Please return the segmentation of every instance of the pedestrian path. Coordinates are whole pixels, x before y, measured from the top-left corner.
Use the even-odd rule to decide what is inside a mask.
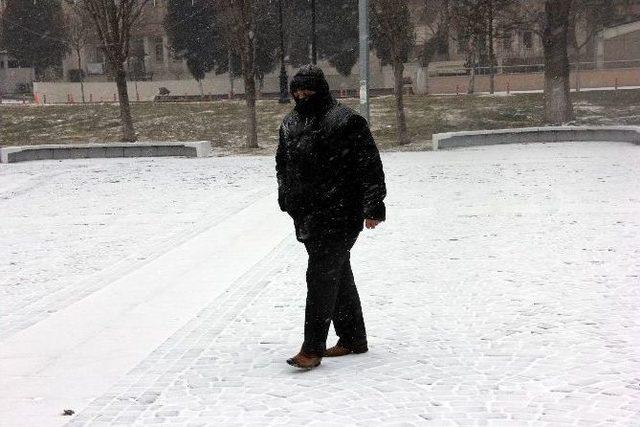
[[[306,253],[294,238],[289,218],[278,210],[273,193],[121,279],[9,338],[0,348],[0,425],[155,425],[190,426],[229,425],[553,425],[600,425],[635,426],[640,418],[640,245],[640,159],[637,147],[613,142],[472,148],[453,152],[388,154],[383,157],[389,186],[388,221],[374,231],[363,231],[352,252],[353,271],[361,294],[370,347],[368,354],[325,360],[318,369],[301,373],[284,363],[301,345],[304,310]],[[77,413],[69,418],[59,415],[67,407]]]
[[[93,399],[99,396],[209,303],[281,243],[287,234],[289,221],[278,212],[274,194],[269,194],[231,217],[205,230],[148,263],[34,325],[7,338],[0,349],[0,389],[11,391],[0,396],[1,413],[10,413],[18,425],[42,425],[59,424],[66,420],[56,416],[65,408],[81,409]]]
[[[514,281],[515,270],[487,260],[487,268],[474,277],[465,271],[449,271],[450,278],[433,281],[417,275],[412,282],[386,262],[374,274],[364,271],[382,245],[374,238],[364,235],[355,250],[354,263],[364,302],[371,348],[369,354],[324,360],[320,369],[301,373],[283,363],[300,345],[304,306],[304,251],[292,241],[283,246],[174,335],[71,422],[70,426],[135,425],[209,426],[214,425],[468,425],[610,425],[633,426],[640,415],[640,380],[637,375],[639,363],[631,330],[637,330],[637,323],[629,309],[637,303],[638,292],[620,275],[601,281],[587,279],[588,274],[551,285],[531,269],[531,278]],[[426,256],[423,260],[436,271],[452,265]],[[414,259],[403,266],[416,273]],[[619,301],[626,301],[627,309],[618,306]],[[607,269],[596,268],[605,277]],[[395,264],[401,260],[389,255]],[[413,213],[405,219],[416,219]]]
[[[0,343],[12,335],[33,325],[150,262],[168,251],[235,214],[276,189],[272,159],[213,157],[200,159],[149,158],[129,159],[88,159],[29,162],[0,166],[0,270]]]
[[[303,321],[305,253],[301,245],[287,244],[233,292],[221,296],[72,421],[73,426],[118,425],[404,425],[603,425],[634,426],[640,417],[640,366],[637,313],[640,306],[638,248],[640,200],[624,187],[639,182],[634,147],[621,148],[621,153],[558,145],[543,147],[515,147],[503,151],[479,149],[419,162],[405,155],[386,157],[390,192],[387,223],[373,232],[363,232],[353,251],[354,273],[361,293],[371,349],[368,354],[326,360],[312,372],[298,372],[283,362],[300,348]]]
[[[285,339],[300,326],[293,321],[284,326],[279,315],[290,304],[275,306],[276,313],[263,312],[259,314],[262,325],[255,323],[251,311],[264,305],[258,301],[272,300],[274,291],[286,294],[290,291],[298,297],[300,293],[299,283],[283,282],[279,287],[276,283],[292,265],[301,265],[304,260],[301,251],[296,250],[297,243],[291,235],[187,324],[169,338],[107,393],[94,401],[69,425],[131,424],[137,422],[147,423],[170,422],[180,424],[188,421],[187,417],[178,415],[187,407],[191,407],[201,398],[217,399],[221,394],[227,395],[245,388],[245,381],[241,378],[247,374],[247,367],[254,372],[270,371],[269,367],[276,367],[278,371],[286,371],[277,354],[292,348]],[[182,397],[165,406],[156,403],[168,389],[179,391]],[[207,421],[216,425],[237,422],[236,413],[232,411],[226,416],[208,417]],[[272,329],[268,334],[264,335],[265,326]],[[239,324],[244,324],[240,331],[235,326]],[[282,334],[283,328],[287,331],[287,335]],[[242,336],[230,336],[237,333]],[[184,375],[184,379],[175,381]]]

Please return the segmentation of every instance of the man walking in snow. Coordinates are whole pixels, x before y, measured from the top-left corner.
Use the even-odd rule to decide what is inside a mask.
[[[297,239],[305,245],[309,258],[306,276],[307,291],[303,345],[299,353],[286,361],[291,365],[303,369],[312,369],[320,364],[322,357],[333,357],[368,351],[366,334],[360,301],[350,265],[350,251],[364,225],[371,230],[385,219],[385,206],[383,202],[386,192],[383,169],[378,150],[364,118],[334,99],[321,68],[307,64],[299,70],[290,84],[290,91],[296,103],[295,107],[284,119],[279,130],[279,143],[276,156],[276,168],[279,190],[278,199],[280,208],[293,218]],[[331,320],[339,340],[334,347],[326,350],[326,341]]]

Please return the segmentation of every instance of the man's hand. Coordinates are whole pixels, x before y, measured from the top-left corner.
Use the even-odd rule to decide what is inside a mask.
[[[373,219],[365,219],[365,227],[368,229],[372,229],[376,228],[376,226],[380,224],[381,221]]]

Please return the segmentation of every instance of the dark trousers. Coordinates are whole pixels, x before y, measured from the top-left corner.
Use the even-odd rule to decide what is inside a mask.
[[[306,276],[307,288],[303,352],[312,355],[322,356],[326,347],[326,342],[331,321],[333,321],[336,334],[339,338],[338,345],[350,348],[357,348],[366,345],[366,334],[361,305],[350,264],[350,251],[359,235],[355,234],[347,237],[324,237],[317,240],[304,242],[309,258]]]

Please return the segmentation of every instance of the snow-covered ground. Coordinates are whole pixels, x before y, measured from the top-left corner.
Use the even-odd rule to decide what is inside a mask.
[[[0,342],[0,425],[79,425],[146,424],[197,425],[266,424],[459,425],[593,424],[636,425],[640,412],[640,154],[638,146],[605,142],[498,146],[436,152],[384,154],[389,191],[387,223],[375,231],[364,231],[353,251],[354,273],[361,293],[370,342],[369,354],[324,360],[320,369],[298,373],[283,362],[300,348],[303,315],[305,252],[292,236],[291,224],[276,208],[272,158],[255,157],[67,161],[14,164],[0,166],[0,291],[2,295]],[[63,408],[77,411],[73,417],[60,416]]]
[[[0,339],[33,324],[50,313],[78,300],[125,273],[147,263],[159,254],[242,209],[274,189],[273,166],[263,159],[222,157],[200,161],[196,159],[134,159],[79,161],[49,161],[0,165],[0,212],[2,220],[0,239],[0,259],[7,261],[0,264],[0,292],[2,303]]]

